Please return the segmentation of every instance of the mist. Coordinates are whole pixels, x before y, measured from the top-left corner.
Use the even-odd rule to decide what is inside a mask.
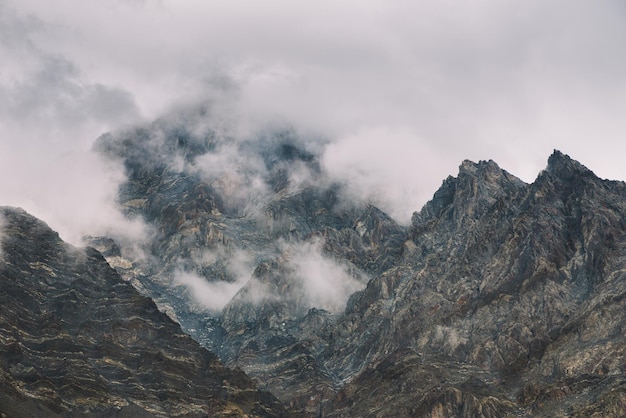
[[[292,245],[287,251],[291,255],[287,265],[293,269],[296,280],[302,287],[305,303],[308,308],[314,308],[323,309],[335,313],[344,311],[349,296],[365,287],[365,280],[359,280],[350,272],[349,267],[323,254],[322,250],[323,242],[319,240],[314,240],[296,245]]]
[[[287,317],[306,315],[311,308],[321,309],[337,315],[345,310],[347,301],[352,294],[365,288],[369,277],[353,264],[324,252],[324,240],[317,236],[304,241],[287,241],[281,238],[275,241],[276,251],[271,258],[260,263],[254,273],[249,276],[247,281],[225,306],[233,306],[249,305],[242,310],[256,319],[257,312],[251,313],[249,307],[279,312]],[[188,283],[189,292],[197,291],[199,295],[195,297],[196,301],[210,293],[209,288],[213,289],[210,297],[219,297],[223,283],[213,287],[205,281],[200,285]],[[209,308],[212,302],[205,301],[205,308]],[[231,311],[227,316],[233,315]]]
[[[209,280],[204,276],[193,271],[187,271],[183,269],[179,269],[173,272],[172,282],[174,286],[181,286],[186,289],[192,300],[198,310],[207,310],[213,313],[220,313],[224,307],[251,278],[254,267],[254,258],[252,254],[240,249],[232,251],[228,251],[224,248],[203,251],[201,264],[208,265],[224,262],[226,273],[232,277],[232,281],[224,280]]]
[[[91,150],[96,134],[139,120],[139,111],[130,93],[120,88],[108,86],[86,79],[77,66],[67,59],[42,48],[32,37],[47,29],[47,24],[33,16],[19,15],[9,3],[3,1],[0,5],[0,48],[3,66],[0,82],[0,175],[0,199],[3,205],[17,206],[44,220],[66,240],[80,246],[83,234],[129,235],[136,239],[143,234],[143,226],[137,221],[128,221],[121,214],[115,204],[118,184],[125,178],[122,168],[105,161]]]
[[[76,243],[80,236],[114,230],[141,235],[141,225],[128,226],[113,201],[124,170],[98,160],[90,150],[94,140],[104,132],[143,123],[182,109],[210,105],[214,115],[210,123],[227,126],[234,137],[251,137],[273,126],[289,126],[308,137],[321,139],[322,168],[331,179],[346,183],[349,198],[375,203],[403,223],[430,198],[445,177],[455,175],[461,160],[491,160],[526,181],[533,181],[554,148],[562,150],[605,178],[626,179],[626,169],[621,157],[626,149],[621,133],[626,131],[626,57],[621,52],[626,36],[626,11],[621,1],[570,1],[509,3],[492,0],[464,4],[442,1],[289,2],[273,0],[257,6],[238,1],[106,0],[60,0],[53,4],[36,0],[0,1],[0,55],[4,64],[0,77],[0,195],[3,204],[19,206],[44,219],[66,239]],[[265,187],[255,176],[221,177],[223,190],[241,190],[240,184]],[[294,184],[309,177],[306,170],[291,175]],[[233,193],[234,205],[247,197]],[[207,161],[206,170],[216,161]]]
[[[209,282],[203,277],[190,272],[177,272],[174,279],[174,284],[186,287],[194,301],[199,305],[200,309],[206,309],[210,311],[217,312],[221,311],[224,307],[246,282],[245,281],[231,282],[222,281],[216,282]]]

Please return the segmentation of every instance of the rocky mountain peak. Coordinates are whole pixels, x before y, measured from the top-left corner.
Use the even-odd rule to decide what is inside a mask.
[[[335,370],[352,372],[356,376],[342,388],[328,416],[379,415],[379,404],[392,402],[383,408],[404,416],[624,416],[626,403],[623,326],[623,315],[614,313],[623,311],[626,290],[624,250],[626,246],[626,190],[625,183],[599,180],[592,172],[558,151],[554,153],[547,169],[532,185],[526,185],[490,163],[463,162],[457,177],[449,177],[424,209],[415,215],[410,233],[411,243],[403,261],[371,280],[363,293],[354,297],[352,308],[334,329],[333,351],[327,364]]]
[[[536,198],[553,204],[564,204],[569,208],[580,205],[581,199],[586,201],[591,207],[599,209],[598,204],[608,190],[605,186],[612,182],[612,189],[616,190],[624,187],[618,183],[600,179],[584,165],[559,151],[555,150],[548,160],[547,167],[538,176],[531,188],[531,192]],[[590,196],[591,200],[583,199]]]
[[[548,159],[546,171],[556,177],[566,180],[580,175],[595,176],[588,168],[560,151],[555,149],[552,154]]]
[[[523,183],[523,182],[501,168],[497,163],[492,160],[481,160],[477,163],[465,159],[459,167],[459,171],[457,177],[457,181],[468,182],[471,184],[460,184],[458,188],[462,188],[476,184],[485,186],[506,187],[508,183]]]
[[[292,134],[274,134],[242,140],[199,135],[197,148],[178,131],[156,127],[143,136],[140,131],[101,139],[128,168],[128,181],[120,188],[120,200],[129,213],[139,214],[157,227],[144,248],[154,266],[137,261],[136,282],[195,338],[220,356],[227,366],[237,366],[280,399],[295,416],[313,417],[390,416],[626,416],[624,317],[626,286],[626,183],[602,180],[566,155],[556,150],[535,182],[528,185],[489,160],[462,162],[456,176],[449,176],[422,210],[414,214],[410,228],[405,228],[377,208],[346,200],[340,184],[329,184],[318,162],[318,148]],[[221,289],[234,290],[216,310],[207,297],[206,308],[190,302],[190,296],[219,294]],[[124,248],[106,240],[92,241],[112,258],[124,256]],[[179,150],[183,158],[163,159],[169,150]],[[197,287],[179,285],[177,278],[193,279]],[[262,192],[252,201],[248,196],[255,190]]]
[[[457,177],[449,176],[435,194],[432,200],[428,202],[420,212],[413,215],[412,223],[414,227],[436,219],[446,218],[455,219],[455,224],[467,217],[473,218],[482,216],[487,213],[496,201],[516,194],[527,185],[524,182],[502,169],[493,161],[481,161],[477,163],[467,160],[460,165]]]
[[[501,170],[497,163],[492,160],[481,160],[477,163],[466,159],[461,164],[459,167],[459,175],[466,174],[475,176],[479,176],[483,175],[488,172],[492,173],[496,173]]]
[[[369,205],[363,213],[358,216],[354,224],[354,227],[358,234],[363,238],[365,243],[369,245],[376,245],[377,243],[384,242],[387,238],[386,234],[390,235],[402,233],[402,228],[390,217],[382,211],[374,206]]]

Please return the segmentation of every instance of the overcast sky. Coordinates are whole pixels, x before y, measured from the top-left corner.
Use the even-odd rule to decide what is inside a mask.
[[[106,131],[155,118],[177,107],[209,102],[249,130],[274,122],[290,124],[305,132],[314,132],[330,139],[323,162],[332,175],[352,179],[357,191],[377,190],[382,206],[404,222],[428,200],[447,175],[455,175],[462,160],[492,159],[513,174],[530,183],[544,166],[552,149],[560,149],[605,178],[626,180],[626,140],[626,3],[621,1],[385,0],[281,1],[201,0],[0,0],[0,205],[23,206],[74,241],[80,232],[109,227],[128,228],[113,212],[111,201],[121,174],[89,152],[95,137]]]

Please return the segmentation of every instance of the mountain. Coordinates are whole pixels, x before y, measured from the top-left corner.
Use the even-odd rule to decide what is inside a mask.
[[[201,343],[215,351],[229,366],[238,366],[287,405],[292,413],[307,416],[626,416],[625,307],[626,184],[600,179],[584,166],[556,150],[533,184],[526,184],[490,161],[462,162],[457,177],[449,177],[407,226],[402,226],[374,206],[351,200],[343,185],[330,181],[321,169],[315,144],[286,130],[241,140],[161,120],[148,127],[105,135],[96,146],[106,156],[124,164],[128,180],[120,187],[119,202],[129,217],[142,217],[153,229],[144,260],[131,259],[126,274]],[[228,283],[238,289],[219,307],[205,301]],[[190,286],[176,278],[182,274],[192,275],[205,286]]]
[[[2,407],[10,413],[19,405],[33,416],[96,412],[102,416],[241,413],[254,416],[349,417],[423,416],[427,417],[626,416],[626,183],[602,179],[566,155],[556,150],[534,182],[527,184],[490,161],[464,161],[406,226],[401,224],[326,174],[321,161],[325,140],[305,137],[291,130],[270,130],[245,136],[228,134],[216,127],[202,114],[160,119],[148,125],[105,134],[96,141],[95,150],[123,167],[126,178],[119,188],[118,203],[125,216],[144,221],[148,235],[137,242],[128,237],[85,237],[92,249],[78,250],[63,243],[42,223],[17,210],[4,209],[2,270],[3,286],[3,320]]]
[[[342,186],[327,179],[321,169],[313,145],[318,141],[300,138],[291,131],[280,131],[242,140],[220,135],[211,131],[198,134],[187,126],[158,121],[149,126],[106,135],[98,140],[96,148],[108,157],[123,163],[128,179],[120,188],[119,201],[128,216],[140,216],[152,226],[153,235],[147,240],[145,261],[131,260],[139,274],[128,273],[128,278],[142,288],[192,336],[219,355],[228,365],[240,367],[295,411],[313,414],[336,393],[337,382],[319,356],[329,344],[321,329],[335,322],[353,292],[364,288],[370,277],[390,267],[398,256],[407,230],[375,207],[355,204],[343,196]],[[243,268],[244,276],[239,291],[227,299],[219,311],[198,303],[197,299],[238,281]],[[192,286],[181,286],[180,277],[197,279],[216,285],[200,291]],[[236,255],[243,255],[247,262],[241,263]]]
[[[15,417],[64,417],[97,416],[103,417],[238,416],[278,417],[286,415],[282,405],[270,394],[259,390],[242,371],[225,368],[218,358],[182,332],[178,324],[159,311],[152,300],[142,295],[111,268],[99,252],[92,248],[76,248],[65,243],[44,223],[19,209],[1,207],[0,212],[0,355],[0,415]]]
[[[448,178],[429,203],[413,217],[402,264],[374,279],[337,325],[335,343],[327,360],[332,368],[357,375],[342,389],[329,409],[329,416],[386,415],[391,408],[403,416],[623,416],[626,410],[624,314],[626,287],[624,273],[626,234],[626,187],[624,183],[601,180],[583,166],[556,150],[535,182],[527,186],[490,162],[463,162],[457,178]]]

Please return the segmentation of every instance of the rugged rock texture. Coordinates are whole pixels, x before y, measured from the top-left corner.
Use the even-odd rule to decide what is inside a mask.
[[[0,208],[1,229],[0,280],[0,415],[13,417],[94,416],[140,417],[167,416],[285,416],[283,408],[271,394],[259,391],[243,372],[225,368],[215,355],[202,348],[165,315],[158,311],[154,303],[120,278],[94,248],[79,249],[66,244],[42,222],[19,209]]]
[[[346,201],[340,185],[329,183],[319,167],[316,154],[295,136],[283,134],[242,142],[213,135],[200,135],[158,124],[147,130],[102,137],[98,147],[108,155],[125,163],[129,180],[120,191],[120,200],[129,215],[140,215],[156,228],[146,251],[158,261],[150,266],[133,260],[135,266],[146,274],[128,274],[203,344],[214,349],[229,365],[238,365],[299,414],[307,416],[626,416],[625,310],[626,304],[626,184],[603,180],[581,165],[556,150],[534,183],[526,184],[489,161],[463,162],[457,177],[449,177],[422,210],[414,214],[410,227],[404,228],[373,206],[360,206]],[[250,254],[249,280],[221,311],[202,310],[170,277],[179,269],[194,272],[208,283],[236,281],[228,264],[240,250]],[[316,280],[343,277],[329,293],[339,293],[346,274],[361,285],[340,309],[310,296],[315,290],[302,274],[301,249],[320,254],[316,264],[332,263]],[[217,163],[228,145],[254,163],[253,174],[237,165],[207,176],[207,163]],[[264,190],[245,201],[235,199],[228,192],[226,174],[230,173],[240,188]],[[307,181],[297,181],[303,169]]]
[[[514,416],[517,411],[515,404],[506,398],[506,393],[494,383],[489,373],[477,367],[452,361],[447,357],[423,359],[421,355],[410,349],[404,348],[395,351],[360,374],[340,391],[325,415],[331,417],[349,417],[364,416],[377,417],[400,416],[466,417],[471,416],[494,417]]]
[[[133,260],[134,272],[118,268],[120,272],[156,301],[158,305],[206,347],[217,352],[229,365],[238,366],[295,410],[316,413],[320,407],[320,401],[335,396],[335,383],[318,357],[327,343],[309,324],[329,324],[343,308],[349,294],[365,286],[370,274],[384,270],[400,255],[396,243],[403,241],[407,231],[374,207],[358,207],[341,198],[341,186],[324,179],[315,155],[306,150],[308,145],[289,132],[281,132],[264,137],[238,141],[213,133],[197,136],[183,126],[173,128],[162,120],[148,127],[99,138],[97,148],[110,158],[123,160],[129,179],[119,190],[120,203],[129,216],[140,216],[154,226],[154,233],[146,247],[147,261]],[[249,260],[248,282],[220,313],[197,304],[191,291],[177,284],[175,277],[182,272],[194,274],[209,283],[232,283],[238,279],[233,272],[233,260],[242,252]],[[322,304],[312,301],[298,262],[308,252],[318,255],[315,259],[328,267],[322,274],[340,272],[343,279],[325,293],[342,293],[346,297],[326,298],[321,294]],[[222,164],[232,158],[233,149],[247,165],[215,171],[211,164]],[[246,191],[245,198],[238,196],[235,187]],[[112,264],[119,264],[119,260],[108,257]]]
[[[354,407],[363,412],[357,415],[384,416],[386,411],[395,410],[409,414],[440,416],[496,416],[529,414],[533,416],[623,416],[626,378],[624,323],[626,280],[624,273],[626,234],[626,186],[622,183],[601,180],[586,168],[557,151],[549,159],[548,166],[532,185],[525,185],[497,167],[493,162],[463,163],[458,177],[447,179],[431,201],[413,219],[404,262],[371,281],[336,326],[333,342],[327,351],[329,369],[346,378],[357,375],[328,408],[329,415],[353,416]],[[445,371],[446,378],[425,374],[429,370]],[[388,405],[381,411],[377,401]],[[401,348],[412,352],[398,354]]]

